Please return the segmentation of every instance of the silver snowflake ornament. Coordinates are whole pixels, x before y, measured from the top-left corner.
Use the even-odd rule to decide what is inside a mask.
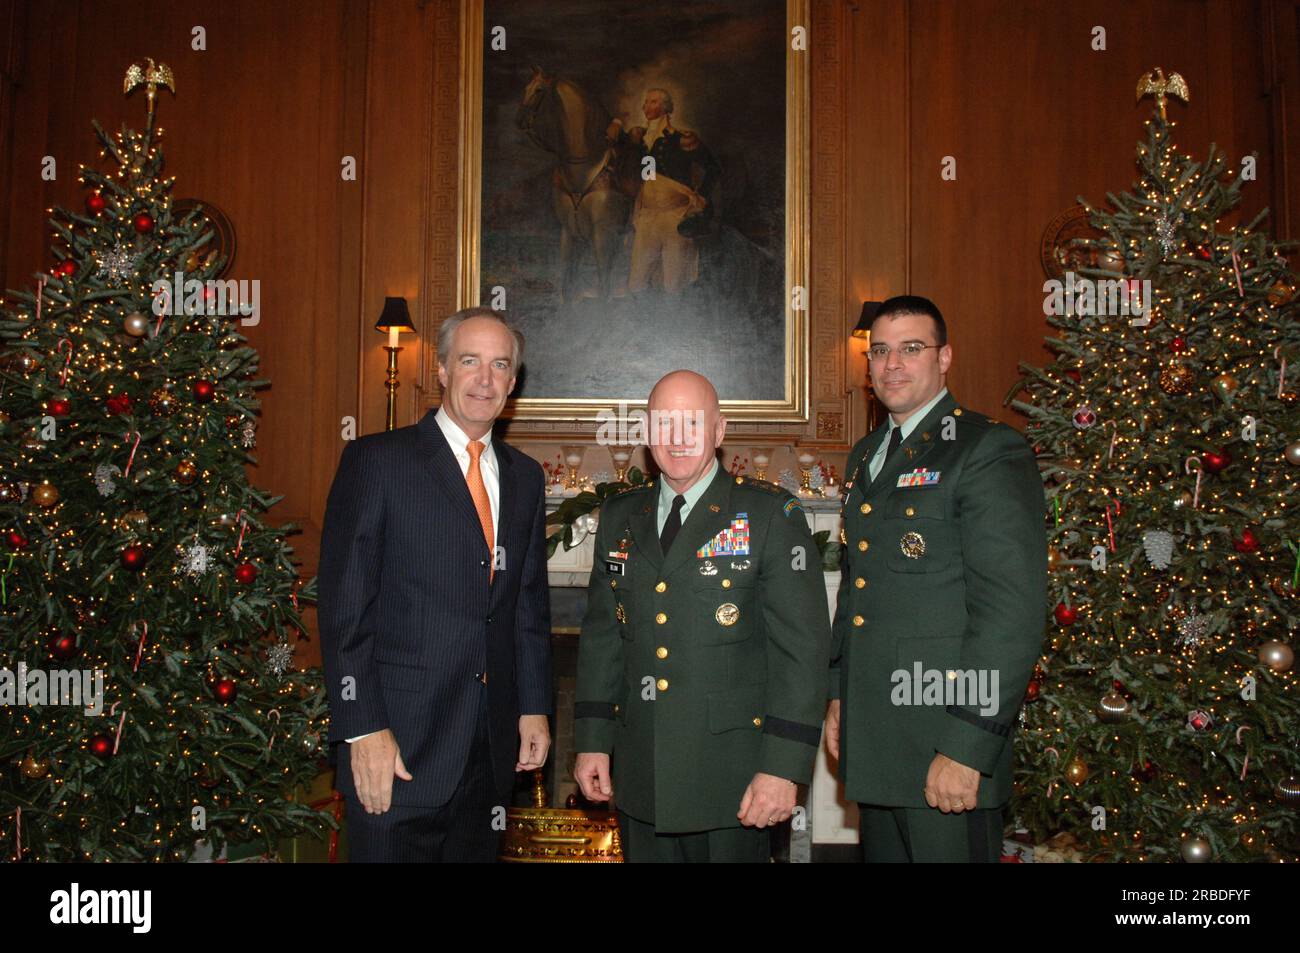
[[[291,664],[293,656],[293,649],[287,641],[282,641],[269,649],[267,658],[268,666],[275,675],[282,676],[287,672]]]
[[[252,448],[256,446],[256,426],[251,420],[244,422],[241,432],[241,440],[243,448]]]
[[[207,573],[210,569],[212,562],[210,550],[208,546],[195,542],[183,550],[180,564],[176,572],[184,572],[192,578],[196,578]]]
[[[132,274],[136,265],[136,259],[129,247],[118,243],[112,251],[107,252],[100,258],[97,277],[107,277],[112,282],[121,282]]]
[[[1175,641],[1176,645],[1183,648],[1197,649],[1210,639],[1208,629],[1209,621],[1208,617],[1198,614],[1194,607],[1189,614],[1178,622],[1179,635]]]
[[[1161,211],[1157,217],[1156,222],[1157,235],[1163,256],[1169,256],[1176,246],[1175,232],[1183,217],[1180,212],[1176,219],[1171,220],[1167,211]]]

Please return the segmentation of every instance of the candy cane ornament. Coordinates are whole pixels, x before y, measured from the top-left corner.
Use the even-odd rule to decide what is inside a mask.
[[[1185,463],[1185,472],[1189,474],[1195,470],[1196,477],[1193,500],[1193,509],[1198,508],[1199,502],[1199,492],[1201,485],[1203,470],[1200,458],[1196,456],[1189,456]]]

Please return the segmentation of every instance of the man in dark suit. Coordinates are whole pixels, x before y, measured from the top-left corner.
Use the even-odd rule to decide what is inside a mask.
[[[1003,806],[1011,794],[1011,749],[1017,714],[1043,643],[1047,579],[1043,489],[1032,449],[1015,429],[959,405],[944,386],[952,355],[942,314],[932,302],[919,296],[901,296],[884,301],[871,326],[869,365],[874,391],[890,413],[883,425],[855,445],[849,456],[843,508],[843,570],[834,624],[826,735],[831,755],[838,757],[847,796],[860,803],[864,857],[871,862],[996,862],[1001,852]]]
[[[491,436],[492,427],[516,381],[523,339],[489,308],[471,308],[447,318],[439,328],[438,353],[443,405],[413,426],[364,437],[346,447],[328,498],[319,573],[319,615],[322,652],[331,712],[330,742],[337,753],[337,786],[345,798],[352,861],[493,861],[515,772],[539,768],[548,754],[552,692],[543,477],[537,462]]]

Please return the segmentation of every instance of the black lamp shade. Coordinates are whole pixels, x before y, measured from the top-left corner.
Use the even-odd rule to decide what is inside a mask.
[[[395,327],[399,332],[414,333],[416,329],[411,322],[407,305],[406,299],[401,297],[386,297],[383,310],[375,326],[375,330],[386,333]]]
[[[870,328],[876,313],[883,302],[877,301],[864,301],[862,307],[862,311],[858,322],[852,332],[852,337],[867,339],[870,335]]]

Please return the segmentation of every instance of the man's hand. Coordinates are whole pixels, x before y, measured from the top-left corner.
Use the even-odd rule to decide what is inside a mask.
[[[578,753],[575,768],[575,779],[578,783],[585,798],[590,801],[608,801],[612,796],[612,784],[610,778],[610,756],[605,753],[588,753]]]
[[[531,714],[520,716],[518,724],[520,743],[519,759],[515,768],[516,772],[534,770],[541,767],[545,763],[551,742],[547,716]]]
[[[762,828],[784,821],[791,817],[795,803],[796,786],[794,782],[768,774],[760,772],[755,774],[743,796],[737,816],[743,825]]]
[[[839,760],[840,722],[841,703],[839,699],[833,699],[829,701],[825,722],[825,736],[827,749],[832,758]]]
[[[368,814],[383,814],[391,808],[394,775],[406,781],[413,780],[402,761],[398,746],[390,729],[384,729],[350,743],[349,753],[354,782],[358,797]]]
[[[978,771],[953,760],[938,752],[930,765],[924,790],[925,798],[930,807],[937,808],[944,813],[959,813],[976,808],[980,775]]]

